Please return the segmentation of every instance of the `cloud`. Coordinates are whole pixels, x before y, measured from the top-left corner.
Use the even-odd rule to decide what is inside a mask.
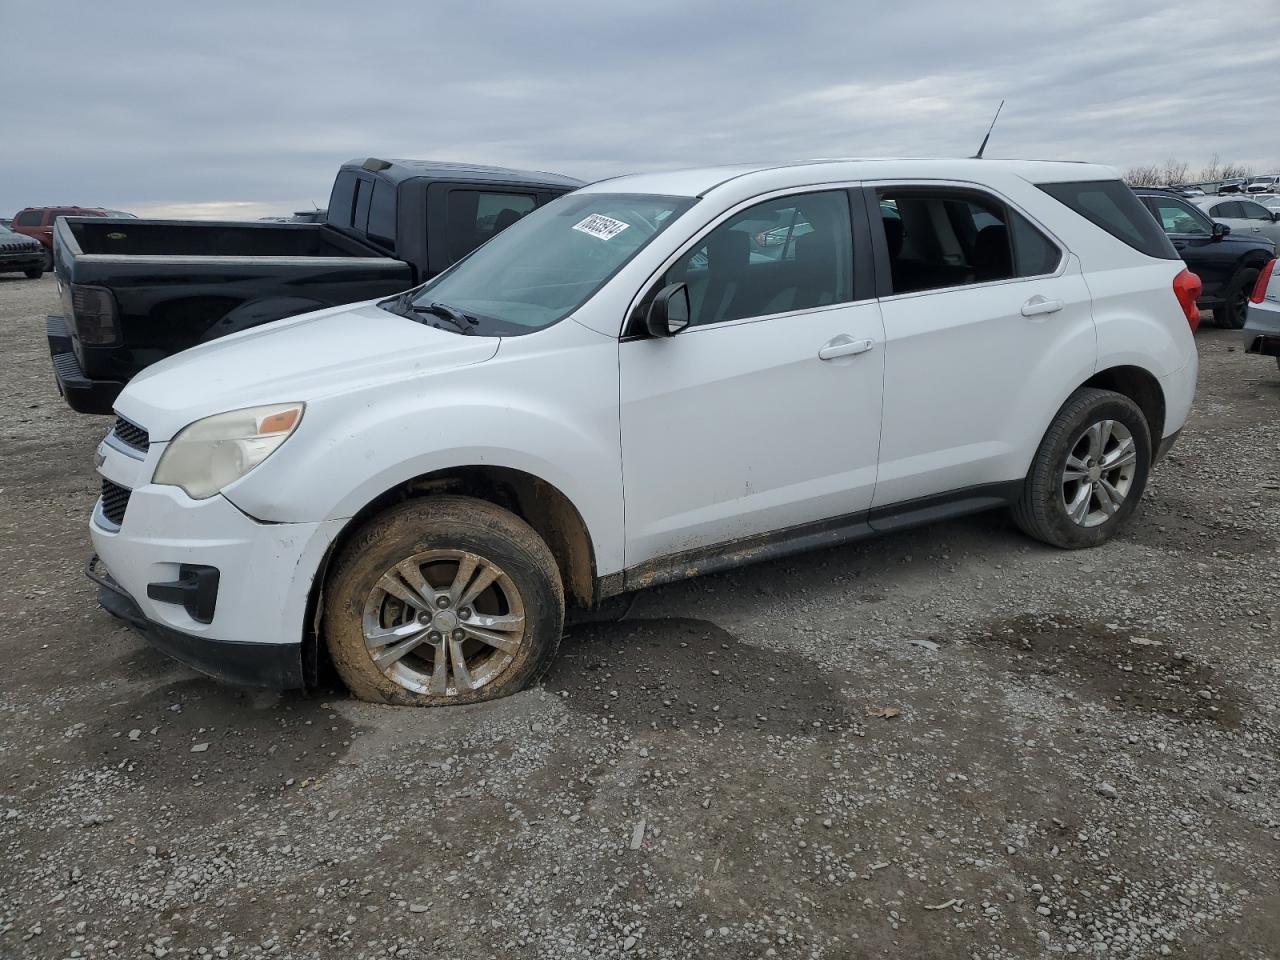
[[[1280,166],[1280,27],[1272,0],[1237,0],[1229,17],[1207,16],[1201,3],[1165,2],[1154,15],[1141,0],[1089,0],[1053,5],[1001,0],[977,4],[916,0],[874,6],[830,0],[785,4],[755,2],[527,3],[386,0],[373,6],[330,0],[284,5],[241,2],[195,5],[123,0],[73,4],[76,35],[93,41],[67,43],[68,5],[0,3],[0,32],[9,40],[0,68],[7,93],[0,167],[0,213],[30,204],[75,203],[136,210],[210,210],[196,205],[244,203],[278,214],[324,202],[337,164],[364,155],[464,160],[552,170],[587,178],[697,164],[826,156],[967,155],[976,147],[1000,98],[1009,100],[988,150],[990,155],[1094,160],[1118,166],[1183,157],[1197,167],[1215,153],[1268,170]]]

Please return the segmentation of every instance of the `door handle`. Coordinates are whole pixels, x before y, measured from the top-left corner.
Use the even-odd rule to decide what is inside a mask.
[[[831,360],[839,357],[857,355],[871,350],[874,346],[874,341],[870,339],[855,340],[847,335],[839,335],[831,340],[819,350],[818,357],[822,360]]]
[[[1062,310],[1064,305],[1061,300],[1049,299],[1037,294],[1025,302],[1021,309],[1021,314],[1025,317],[1030,317],[1049,314]]]

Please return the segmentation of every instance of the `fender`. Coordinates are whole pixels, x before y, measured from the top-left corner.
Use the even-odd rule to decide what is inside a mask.
[[[467,466],[505,466],[537,477],[559,489],[578,511],[589,532],[600,576],[621,568],[623,537],[622,471],[618,420],[617,341],[572,326],[587,337],[579,346],[521,344],[518,349],[500,349],[494,360],[322,399],[310,403],[299,433],[254,471],[225,489],[224,495],[250,516],[269,522],[348,519],[385,492],[424,474]],[[323,436],[303,436],[313,407],[317,419],[328,425]],[[550,378],[562,384],[555,394],[538,387]]]

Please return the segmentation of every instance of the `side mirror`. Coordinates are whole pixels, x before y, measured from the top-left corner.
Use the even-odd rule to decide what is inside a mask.
[[[1231,226],[1214,220],[1212,228],[1212,239],[1219,240],[1227,236],[1231,233]]]
[[[685,283],[674,283],[659,291],[650,305],[646,318],[646,328],[653,337],[672,337],[689,325],[691,312],[688,289]]]

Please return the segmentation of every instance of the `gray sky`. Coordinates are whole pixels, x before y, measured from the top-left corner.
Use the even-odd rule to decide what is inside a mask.
[[[1209,15],[1212,4],[1118,0],[851,3],[847,0],[690,2],[410,2],[204,3],[79,0],[54,4],[0,0],[0,79],[0,215],[30,204],[76,203],[150,214],[256,216],[326,203],[332,175],[341,161],[364,155],[459,160],[538,168],[590,178],[638,170],[724,162],[815,157],[968,155],[974,151],[1000,98],[1008,100],[987,155],[1091,160],[1120,166],[1182,157],[1198,168],[1214,154],[1270,172],[1280,167],[1280,11],[1275,0],[1233,0],[1226,15]]]

